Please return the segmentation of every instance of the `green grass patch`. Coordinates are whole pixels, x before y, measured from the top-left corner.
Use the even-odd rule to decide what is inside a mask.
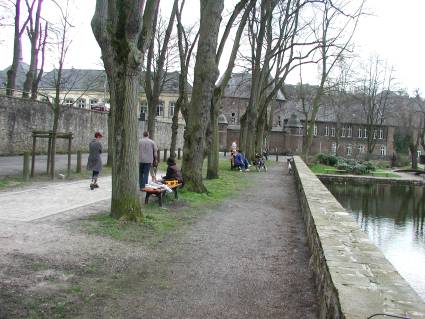
[[[377,177],[384,177],[395,178],[399,178],[401,177],[397,174],[390,171],[382,170],[377,170],[373,172],[372,171],[370,175]]]
[[[334,174],[338,173],[337,168],[332,166],[321,164],[316,163],[309,166],[309,167],[314,174]],[[397,178],[401,177],[399,175],[390,171],[386,170],[377,170],[361,176],[371,176],[382,177]]]
[[[92,216],[87,219],[82,221],[82,229],[90,234],[110,237],[116,240],[123,241],[139,242],[144,241],[157,242],[166,235],[185,225],[191,224],[193,220],[209,211],[211,207],[220,203],[230,197],[235,195],[251,177],[260,173],[252,172],[244,173],[237,171],[230,171],[229,160],[221,160],[220,165],[219,178],[211,180],[203,180],[208,192],[206,193],[198,193],[190,192],[184,189],[179,190],[179,200],[174,200],[174,194],[167,194],[164,204],[164,208],[160,208],[154,196],[149,204],[142,207],[144,218],[143,222],[136,222],[120,221],[111,217],[106,213]]]
[[[320,164],[316,163],[309,166],[309,167],[313,173],[318,174],[325,174],[330,172],[326,170],[336,170],[336,168],[332,166],[328,165]]]
[[[1,179],[0,180],[0,189],[5,189],[13,187],[18,187],[24,184],[24,181],[22,177],[6,177]]]

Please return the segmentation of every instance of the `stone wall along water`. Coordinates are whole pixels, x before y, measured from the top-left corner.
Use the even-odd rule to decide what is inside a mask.
[[[368,238],[353,219],[299,157],[294,157],[294,172],[299,193],[303,216],[305,221],[309,246],[311,253],[310,265],[313,270],[320,300],[320,318],[327,318],[365,319],[376,314],[391,314],[409,318],[425,318],[425,303],[399,274],[381,252]],[[383,318],[383,316],[377,316],[373,318]]]

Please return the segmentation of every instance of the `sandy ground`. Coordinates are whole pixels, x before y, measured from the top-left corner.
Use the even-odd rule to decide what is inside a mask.
[[[266,173],[255,173],[256,183],[247,187],[242,194],[222,204],[196,220],[190,225],[170,234],[157,244],[118,241],[111,238],[87,234],[81,227],[81,223],[90,215],[107,211],[110,202],[106,200],[31,221],[0,220],[0,318],[285,318],[317,318],[317,306],[312,274],[308,268],[309,254],[306,244],[305,231],[293,179],[281,166],[275,165]]]

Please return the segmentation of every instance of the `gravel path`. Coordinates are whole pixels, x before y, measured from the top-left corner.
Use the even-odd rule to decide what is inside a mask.
[[[293,178],[285,172],[282,165],[275,165],[266,173],[252,173],[257,180],[255,186],[249,186],[243,194],[228,201],[196,220],[193,224],[168,235],[163,241],[153,247],[139,242],[126,242],[84,233],[77,226],[80,219],[96,212],[107,211],[109,204],[108,200],[29,222],[3,220],[0,226],[0,318],[45,318],[49,317],[74,318],[292,318],[317,318],[317,304],[312,274],[308,267],[309,253]]]
[[[292,176],[285,175],[282,169],[275,166],[265,175],[260,175],[255,187],[249,189],[238,198],[228,202],[213,214],[209,215],[195,225],[192,230],[177,243],[178,251],[169,261],[173,289],[169,290],[164,294],[141,300],[146,309],[151,309],[148,318],[316,318],[317,306],[312,274],[308,268],[309,254],[306,244],[305,232]]]

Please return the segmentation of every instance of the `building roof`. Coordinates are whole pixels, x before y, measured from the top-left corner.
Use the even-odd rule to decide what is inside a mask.
[[[16,78],[16,87],[19,91],[23,89],[23,85],[25,81],[27,72],[29,71],[29,65],[25,63],[21,62],[18,66],[18,68]],[[3,70],[0,70],[0,87],[6,87],[7,83],[7,71],[10,69],[11,65]]]
[[[229,81],[224,90],[224,97],[240,98],[249,99],[250,97],[251,88],[252,74],[247,72],[242,73],[232,73],[231,77]],[[276,96],[276,100],[284,101],[285,97],[281,90],[279,89]]]
[[[323,122],[335,122],[355,124],[362,124],[366,123],[366,116],[364,107],[362,105],[362,99],[360,94],[351,93],[343,97],[335,100],[325,94],[321,100],[321,106],[316,117],[316,121]],[[412,99],[407,96],[401,95],[396,92],[390,92],[388,97],[389,101],[387,108],[384,114],[384,120],[383,125],[395,126],[399,126],[400,111],[405,110],[412,109],[413,105]],[[296,114],[304,122],[304,115],[297,85],[285,85],[284,91],[287,98],[284,109],[284,118],[289,119],[292,114]],[[310,85],[305,85],[306,104],[307,108],[311,107],[311,103],[314,91],[318,87]]]
[[[93,91],[101,91],[108,90],[106,82],[106,74],[104,70],[84,69],[62,69],[63,88],[64,90]],[[167,93],[178,93],[179,85],[179,72],[167,72],[162,92]],[[39,85],[40,89],[54,89],[55,79],[57,75],[57,70],[53,70],[48,72],[45,72]],[[25,78],[29,68],[29,65],[24,63],[20,63],[17,74],[16,85],[18,89],[22,89]],[[10,67],[0,71],[0,87],[5,87],[7,80],[7,72]],[[192,92],[192,86],[187,82],[187,88],[188,92]],[[143,82],[141,82],[140,91],[144,92]]]

